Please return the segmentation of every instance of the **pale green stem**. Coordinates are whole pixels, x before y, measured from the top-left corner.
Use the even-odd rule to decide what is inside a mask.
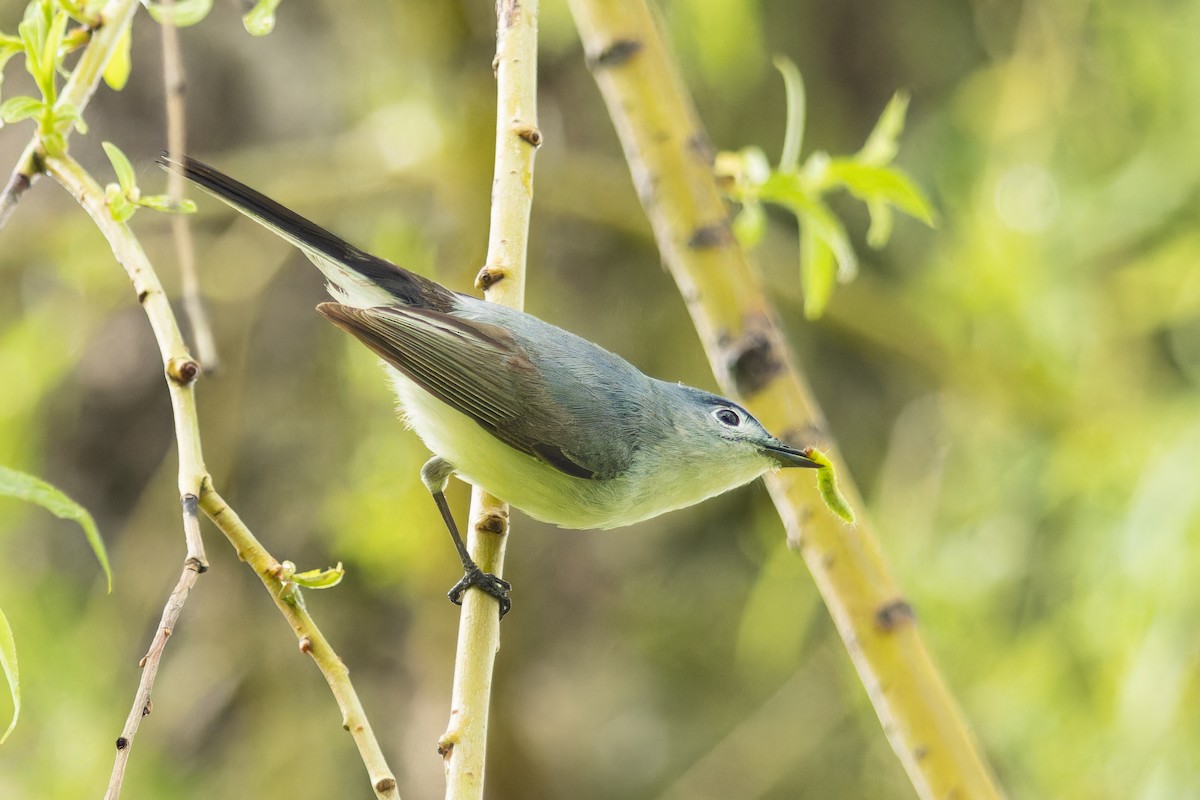
[[[496,144],[489,245],[486,263],[477,280],[487,299],[519,310],[523,307],[528,230],[531,211],[534,154],[541,141],[536,112],[537,28],[537,0],[501,0],[497,4],[497,46],[495,66],[498,87]],[[499,618],[497,601],[479,591],[467,591],[463,599],[449,725],[438,746],[444,758],[447,778],[446,800],[480,800],[483,794],[488,718],[495,655],[499,647]],[[477,488],[473,491],[467,544],[473,558],[483,571],[501,575],[508,529],[508,509],[502,503]]]
[[[194,387],[200,366],[190,357],[175,317],[159,279],[131,229],[111,216],[102,187],[69,155],[44,159],[44,169],[75,197],[108,240],[119,263],[125,268],[151,325],[162,356],[174,412],[180,466],[179,485],[184,511],[188,556],[185,573],[170,600],[158,632],[143,664],[155,666],[194,579],[186,574],[190,566],[197,573],[207,568],[196,525],[196,509],[202,510],[234,546],[239,557],[252,567],[299,638],[301,652],[309,654],[325,677],[342,712],[344,727],[351,733],[360,752],[377,799],[400,800],[395,781],[354,690],[345,667],[306,611],[298,588],[280,579],[281,566],[260,544],[213,487],[203,461]],[[109,794],[110,800],[119,794],[120,781],[154,678],[154,669],[145,671],[126,730],[122,733]]]

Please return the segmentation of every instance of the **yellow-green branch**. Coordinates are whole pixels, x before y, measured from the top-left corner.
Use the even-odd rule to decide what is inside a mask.
[[[378,799],[399,800],[397,786],[350,681],[347,670],[304,607],[299,588],[280,578],[282,569],[214,489],[203,462],[194,387],[200,372],[199,365],[191,358],[166,295],[153,268],[129,227],[113,218],[106,203],[105,192],[79,164],[69,157],[45,158],[44,169],[68,190],[88,213],[109,242],[119,263],[125,268],[155,334],[165,368],[174,414],[180,464],[179,481],[188,547],[188,564],[195,564],[200,572],[206,565],[195,522],[197,509],[202,510],[233,545],[240,559],[251,565],[298,637],[301,652],[310,655],[328,683],[342,713],[343,725],[354,738]],[[113,776],[119,792],[118,770],[122,770],[133,742],[132,732],[123,732]],[[156,660],[178,615],[178,607],[167,625],[167,612],[151,651]],[[191,584],[182,580],[168,605],[181,605]],[[137,698],[148,697],[153,676],[145,674]],[[140,719],[144,701],[135,700],[135,718]]]
[[[755,271],[731,234],[726,210],[711,173],[712,150],[644,0],[570,0],[589,63],[622,142],[638,194],[651,221],[660,250],[683,295],[717,377],[725,391],[743,399],[765,425],[794,443],[817,445],[830,452],[860,522],[850,527],[823,508],[812,473],[784,470],[766,481],[791,541],[805,559],[893,747],[921,798],[995,798],[1001,794],[958,708],[928,654],[910,608],[891,575],[849,475],[833,444],[822,414],[778,328]]]
[[[528,230],[531,211],[534,157],[541,140],[536,114],[537,0],[500,0],[497,4],[497,49],[494,63],[498,87],[495,163],[487,260],[476,281],[488,300],[518,309],[523,308]],[[439,744],[447,774],[446,799],[479,800],[483,795],[488,716],[495,655],[499,647],[499,617],[495,600],[481,592],[468,590],[463,600],[449,725]],[[508,508],[476,487],[472,494],[467,546],[481,570],[501,575],[508,529]]]

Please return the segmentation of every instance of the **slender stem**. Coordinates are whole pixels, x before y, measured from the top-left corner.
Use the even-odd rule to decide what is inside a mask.
[[[326,680],[342,714],[343,728],[351,734],[366,768],[376,797],[380,800],[400,800],[397,785],[350,679],[348,670],[308,613],[299,589],[292,583],[280,580],[282,567],[265,549],[233,510],[212,486],[210,482],[206,482],[199,503],[200,507],[233,545],[240,559],[246,562],[258,576],[297,636],[300,652],[310,655]]]
[[[635,184],[665,260],[684,297],[715,374],[726,392],[743,397],[762,422],[795,443],[816,444],[833,455],[845,490],[858,510],[859,524],[847,527],[822,507],[811,473],[797,470],[779,472],[766,481],[791,541],[804,557],[894,749],[921,798],[996,798],[1001,793],[959,710],[927,652],[911,610],[892,577],[843,461],[838,457],[821,412],[779,330],[754,268],[731,234],[727,213],[712,175],[710,145],[673,63],[669,60],[646,0],[569,0],[585,52],[625,150]]]
[[[180,273],[183,305],[200,363],[207,373],[212,374],[219,368],[219,359],[214,338],[204,307],[196,268],[190,216],[183,214],[172,215],[172,230]],[[167,150],[177,160],[186,154],[186,81],[177,28],[169,21],[161,23],[161,34],[167,129]],[[175,202],[182,200],[185,194],[186,179],[179,172],[167,171],[167,194]],[[175,0],[162,0],[161,4],[168,20]]]
[[[69,77],[59,93],[55,104],[58,109],[70,104],[81,115],[101,80],[104,70],[120,41],[123,32],[128,28],[139,5],[138,0],[110,0],[100,12],[94,31]],[[41,144],[36,134],[22,152],[0,197],[0,229],[6,224],[21,196],[37,177],[40,171]],[[65,138],[71,134],[69,130],[63,133]]]
[[[126,270],[153,329],[165,367],[173,407],[180,464],[179,486],[183,505],[189,564],[195,563],[198,573],[207,568],[196,522],[197,509],[203,510],[234,546],[239,557],[255,570],[298,637],[301,651],[309,654],[324,675],[342,712],[344,727],[351,733],[359,749],[377,799],[399,800],[395,778],[389,770],[344,666],[305,609],[300,592],[292,583],[280,580],[281,566],[262,546],[213,487],[203,461],[194,386],[200,367],[189,355],[171,306],[154,270],[133,233],[109,213],[103,189],[69,156],[45,159],[45,169],[76,198],[107,238],[117,259]],[[119,748],[109,798],[115,798],[120,789],[120,776],[133,741],[131,734]],[[139,715],[145,704],[141,685],[133,708]],[[153,676],[143,676],[145,698],[152,688]],[[157,636],[150,652],[162,650]]]
[[[169,596],[153,640],[145,656],[141,660],[142,674],[131,711],[116,745],[117,754],[104,800],[115,800],[119,798],[132,744],[143,717],[148,716],[152,710],[151,696],[161,658],[168,640],[172,634],[188,596],[202,570],[198,561],[188,557],[176,586]]]
[[[487,260],[476,281],[488,300],[519,309],[523,306],[528,230],[531,211],[534,157],[541,140],[536,111],[537,27],[538,0],[498,0],[496,57],[497,99],[496,151]],[[463,598],[449,724],[439,743],[447,774],[446,799],[477,800],[483,796],[488,716],[495,655],[499,647],[499,618],[495,600],[479,591],[468,591]],[[502,571],[508,527],[507,506],[477,488],[473,490],[467,539],[472,557],[483,570],[499,576]]]

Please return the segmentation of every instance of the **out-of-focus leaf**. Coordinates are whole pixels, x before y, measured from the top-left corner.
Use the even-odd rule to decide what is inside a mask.
[[[73,125],[78,132],[82,134],[86,134],[88,128],[76,107],[69,103],[61,103],[54,107],[54,129],[60,132],[65,132]]]
[[[804,296],[804,312],[807,319],[817,319],[823,314],[832,293],[836,278],[836,268],[832,251],[822,238],[810,228],[806,229],[802,228],[800,236],[801,283]]]
[[[53,81],[59,58],[60,51],[70,18],[66,11],[59,10],[54,16],[49,28],[39,56],[41,62],[40,69],[45,77],[47,83],[46,90],[47,98],[53,97],[54,93]]]
[[[180,0],[169,7],[156,3],[142,1],[153,19],[161,24],[172,24],[177,27],[186,27],[194,25],[202,21],[210,13],[212,6],[212,0]]]
[[[169,195],[153,195],[139,198],[135,203],[140,206],[164,213],[183,213],[188,214],[197,212],[197,207],[194,202],[188,199],[174,200]]]
[[[118,184],[110,183],[105,186],[105,199],[111,215],[116,222],[125,222],[133,216],[138,207],[126,194]]]
[[[105,141],[102,146],[113,167],[121,189],[127,195],[132,193],[136,188],[136,177],[134,169],[128,159],[115,144]]]
[[[11,98],[0,105],[0,118],[6,123],[12,123],[32,117],[42,113],[45,108],[45,102],[36,98],[25,96],[18,96]]]
[[[776,174],[762,187],[761,198],[787,207],[798,217],[802,230],[807,229],[823,241],[836,260],[838,280],[849,281],[857,272],[857,259],[844,226],[826,204],[807,190],[804,181],[796,174]]]
[[[19,675],[15,643],[11,628],[4,614],[0,610],[0,666],[4,673],[13,705],[13,713],[11,721],[0,738],[0,745],[4,742],[14,729],[18,719],[21,707]]]
[[[779,164],[779,172],[790,172],[795,170],[798,165],[806,121],[806,93],[801,74],[795,64],[788,57],[776,56],[773,60],[774,65],[784,78],[787,118],[784,143]]]
[[[23,48],[20,43],[19,38],[14,42],[12,37],[8,37],[0,34],[0,87],[3,83],[3,71],[7,61],[16,55],[23,52]]]
[[[103,73],[103,79],[108,86],[115,91],[121,91],[125,86],[131,71],[131,28],[126,26]]]
[[[109,592],[112,585],[112,576],[107,554],[104,545],[94,521],[89,512],[54,486],[26,473],[0,466],[0,495],[11,496],[40,506],[61,518],[75,521],[80,525],[107,578]]]
[[[847,159],[835,159],[830,162],[827,173],[830,179],[840,183],[854,196],[866,202],[882,200],[931,226],[935,225],[933,208],[914,181],[897,168],[876,166]]]
[[[25,67],[40,88],[45,84],[41,58],[47,33],[51,23],[51,11],[49,2],[33,2],[27,6],[23,20],[18,26],[18,31],[25,53]]]
[[[243,16],[243,24],[248,33],[254,36],[265,36],[272,32],[275,24],[275,13],[282,0],[258,0],[255,6]]]
[[[894,159],[899,147],[898,138],[903,130],[909,99],[907,92],[897,92],[888,103],[863,147],[855,156],[855,160],[865,164],[880,166],[888,164]]]
[[[765,230],[765,214],[761,203],[754,201],[745,204],[740,212],[734,219],[732,224],[733,232],[742,246],[748,249],[757,245],[761,240]]]
[[[892,212],[892,208],[886,201],[879,199],[868,199],[866,202],[870,218],[870,223],[867,234],[867,241],[869,246],[876,249],[882,248],[888,242],[893,226],[894,216]]]

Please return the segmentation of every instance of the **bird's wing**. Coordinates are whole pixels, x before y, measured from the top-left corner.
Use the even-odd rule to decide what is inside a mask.
[[[581,427],[547,398],[543,379],[523,347],[502,327],[427,309],[397,306],[357,308],[335,303],[321,303],[317,310],[334,323],[356,337],[385,361],[441,401],[476,421],[484,430],[515,449],[536,458],[566,474],[583,479],[610,477],[614,470],[587,445]]]

